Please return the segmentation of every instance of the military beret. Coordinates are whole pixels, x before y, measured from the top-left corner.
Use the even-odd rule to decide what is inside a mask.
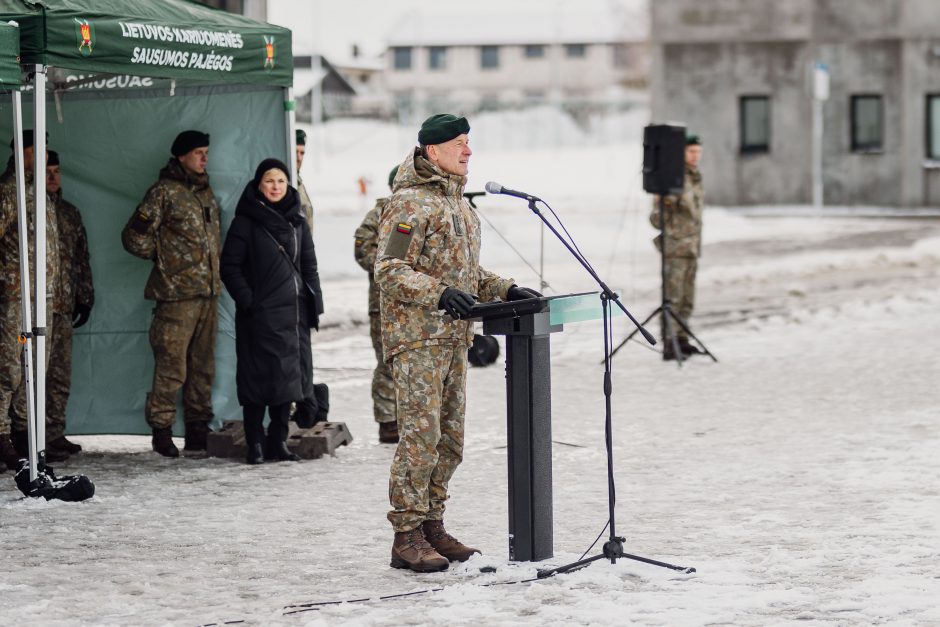
[[[686,146],[696,145],[700,145],[702,144],[701,140],[699,136],[695,134],[686,134]]]
[[[34,133],[34,129],[26,129],[22,131],[23,149],[33,147],[35,142]],[[14,147],[14,139],[11,139],[9,144],[11,149],[15,148]],[[48,131],[45,136],[48,143]]]
[[[451,114],[437,114],[430,117],[424,121],[418,135],[418,142],[423,146],[439,144],[449,141],[462,134],[467,134],[470,130],[470,126],[465,117],[457,117]]]
[[[295,135],[296,141],[296,145],[306,145],[306,137],[307,135],[305,131],[301,129],[296,129]]]
[[[388,184],[389,188],[392,188],[395,178],[399,169],[399,165],[395,165],[392,169],[389,174],[388,180]]]
[[[285,173],[286,177],[290,180],[290,171],[287,165],[283,162],[274,158],[270,158],[262,160],[256,169],[253,181],[255,185],[259,185],[265,173],[270,170],[274,169],[278,169]]]
[[[59,154],[55,151],[51,150],[47,151],[48,155],[47,160],[47,166],[56,166],[60,165]]]
[[[175,157],[179,157],[186,154],[195,149],[209,146],[209,135],[195,130],[187,130],[178,134],[171,147],[171,154]]]

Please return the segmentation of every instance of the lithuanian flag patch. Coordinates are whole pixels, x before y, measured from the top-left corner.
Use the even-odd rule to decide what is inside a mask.
[[[412,230],[412,226],[406,223],[399,223],[396,228],[397,232],[407,235],[410,235]]]

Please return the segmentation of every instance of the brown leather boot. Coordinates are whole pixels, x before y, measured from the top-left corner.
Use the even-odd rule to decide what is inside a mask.
[[[450,566],[448,560],[440,555],[426,540],[420,526],[409,531],[395,533],[390,565],[394,568],[407,569],[417,572],[435,572],[445,570]]]
[[[207,437],[210,430],[207,421],[191,421],[185,423],[184,450],[189,451],[205,451],[207,448]]]
[[[481,552],[477,549],[465,545],[445,531],[442,520],[426,520],[422,525],[422,530],[427,541],[439,554],[452,561],[464,562],[474,553],[480,554]]]
[[[19,465],[19,461],[21,457],[14,448],[9,434],[0,434],[0,464],[11,470],[16,470]]]
[[[379,439],[380,443],[399,443],[399,435],[396,421],[379,423]]]
[[[174,458],[179,457],[180,453],[172,439],[172,428],[154,428],[152,431],[152,448],[162,456]]]

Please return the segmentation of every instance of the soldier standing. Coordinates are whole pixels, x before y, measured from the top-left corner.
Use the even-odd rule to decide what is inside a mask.
[[[21,283],[16,176],[12,156],[5,171],[0,177],[0,456],[8,468],[15,468],[20,457],[27,455],[26,390],[22,365],[23,345],[17,340],[24,327],[22,317],[21,300],[23,296]],[[34,132],[26,129],[23,133],[23,157],[28,238],[27,242],[31,293],[27,295],[32,301],[32,311],[35,316],[35,222],[36,206],[34,184]],[[58,232],[53,199],[46,196],[46,241],[47,303],[51,303],[54,312],[55,283],[58,267]],[[68,457],[67,453],[51,447],[46,449],[46,461],[60,461]],[[51,328],[46,328],[46,355],[48,364],[49,350],[54,338]]]
[[[61,179],[59,154],[50,150],[47,165],[47,189],[54,203],[59,235],[59,271],[56,277],[56,292],[55,307],[52,318],[53,339],[51,343],[49,367],[47,371],[47,400],[46,413],[47,456],[50,448],[61,449],[71,454],[81,452],[81,446],[65,438],[67,402],[70,394],[73,330],[87,323],[94,301],[94,294],[87,236],[79,210],[63,198],[61,191]]]
[[[313,208],[311,200],[300,176],[301,166],[305,155],[306,133],[303,129],[297,129],[295,134],[296,142],[296,159],[297,181],[297,190],[299,194],[302,210],[306,217],[311,234],[313,233]]]
[[[423,572],[447,569],[450,560],[465,561],[477,550],[464,545],[445,531],[443,521],[448,483],[463,455],[465,397],[468,350],[473,336],[471,323],[461,319],[477,300],[529,298],[538,294],[479,267],[480,220],[462,196],[471,152],[468,143],[469,124],[465,118],[441,113],[425,120],[418,135],[419,145],[401,164],[394,183],[394,192],[381,219],[375,278],[380,290],[382,333],[385,360],[390,361],[396,393],[396,412],[400,437],[390,471],[389,493],[392,509],[387,516],[395,530],[390,566]]]
[[[368,274],[369,285],[368,310],[370,325],[370,334],[377,361],[373,374],[371,391],[372,393],[374,417],[379,426],[379,441],[383,443],[397,443],[399,439],[395,410],[395,390],[390,367],[383,357],[379,295],[379,291],[374,279],[374,267],[376,256],[378,232],[382,213],[389,201],[387,197],[377,199],[375,206],[367,213],[354,235],[354,256],[357,262]],[[394,166],[389,175],[388,183],[391,190],[399,166]]]
[[[662,236],[666,236],[665,263],[665,293],[671,304],[673,310],[686,326],[693,311],[696,273],[701,247],[702,216],[704,201],[704,193],[701,174],[698,167],[702,152],[701,140],[697,135],[688,135],[686,139],[684,188],[681,196],[665,196],[662,209],[664,224],[660,223],[660,206],[657,196],[650,217],[651,224],[662,232],[653,240],[658,250],[662,250]],[[686,356],[702,353],[699,349],[690,343],[685,330],[673,323],[680,350]],[[666,336],[665,324],[661,319],[661,329],[664,345],[663,358],[667,360],[675,359],[672,344]]]
[[[156,301],[149,335],[155,363],[152,389],[146,398],[145,417],[152,430],[152,446],[155,451],[167,457],[179,457],[179,451],[172,440],[172,429],[176,416],[176,395],[182,387],[185,425],[185,450],[205,450],[209,424],[213,417],[211,391],[215,370],[214,347],[217,325],[217,302],[221,289],[219,270],[220,236],[220,209],[209,183],[206,171],[209,149],[209,135],[195,130],[179,133],[171,147],[172,156],[122,231],[122,241],[127,252],[154,262],[145,290],[145,298]]]

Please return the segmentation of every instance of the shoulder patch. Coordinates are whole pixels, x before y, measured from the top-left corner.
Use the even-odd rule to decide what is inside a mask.
[[[413,226],[407,223],[398,223],[389,238],[384,254],[391,257],[402,259],[406,257],[412,236]]]

